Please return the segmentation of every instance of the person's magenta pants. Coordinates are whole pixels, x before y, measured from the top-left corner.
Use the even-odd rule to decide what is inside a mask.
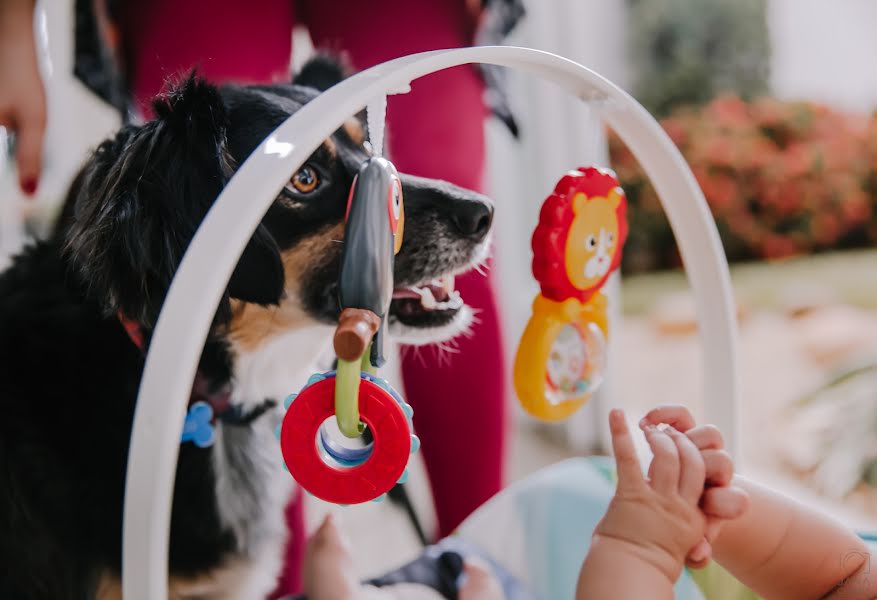
[[[305,23],[317,48],[343,52],[357,70],[397,57],[420,51],[471,45],[475,22],[465,0],[314,0],[294,3],[290,0],[154,0],[132,3],[124,18],[122,37],[135,97],[143,101],[159,93],[167,80],[196,65],[201,75],[213,81],[258,82],[287,80],[293,24]],[[440,537],[449,534],[465,517],[502,487],[506,425],[506,383],[503,344],[492,277],[473,273],[458,277],[457,286],[466,301],[478,311],[472,335],[459,337],[454,343],[456,351],[440,357],[435,349],[403,350],[402,368],[407,398],[415,408],[414,425],[419,436],[437,511]],[[474,67],[460,67],[417,80],[410,94],[390,97],[388,105],[388,148],[397,167],[406,173],[443,179],[470,189],[482,190],[485,158],[483,83]],[[287,512],[291,533],[288,562],[279,591],[292,594],[300,587],[300,565],[305,538],[301,494],[296,495]]]

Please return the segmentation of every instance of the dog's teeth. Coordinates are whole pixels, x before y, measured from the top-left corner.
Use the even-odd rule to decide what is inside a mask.
[[[436,308],[437,304],[436,300],[432,292],[429,288],[420,288],[415,290],[420,294],[420,301],[423,308],[428,310],[432,310]]]
[[[453,290],[450,295],[449,300],[444,304],[447,304],[447,308],[454,309],[459,309],[463,306],[464,302],[459,291]]]
[[[430,287],[414,287],[408,288],[420,296],[420,303],[422,308],[426,311],[460,309],[464,303],[459,292],[453,289],[453,278],[450,282],[444,280],[435,280],[429,285],[447,291],[447,298],[440,302],[436,299],[435,295]]]
[[[450,295],[449,299],[445,301],[436,304],[435,309],[440,310],[455,310],[461,308],[463,305],[463,301],[461,296],[458,291],[453,291]]]
[[[442,278],[442,287],[447,294],[451,296],[455,290],[455,275],[449,275]]]

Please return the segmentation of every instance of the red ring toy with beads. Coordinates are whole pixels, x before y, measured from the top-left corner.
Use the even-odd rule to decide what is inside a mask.
[[[330,376],[307,387],[292,400],[281,427],[280,440],[283,457],[289,471],[298,483],[311,494],[323,500],[339,504],[356,504],[379,498],[393,487],[403,476],[413,447],[408,415],[391,393],[370,379],[363,378],[360,384],[359,403],[360,418],[372,433],[371,447],[361,464],[348,465],[327,456],[326,448],[320,434],[320,428],[327,419],[335,415],[334,378]]]

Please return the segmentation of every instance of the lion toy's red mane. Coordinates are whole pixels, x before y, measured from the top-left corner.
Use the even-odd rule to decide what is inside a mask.
[[[567,240],[570,228],[574,220],[573,199],[577,193],[584,193],[588,198],[605,197],[614,189],[621,186],[612,170],[584,167],[567,173],[560,179],[551,195],[547,197],[541,208],[539,222],[534,232],[531,245],[534,253],[532,267],[533,275],[540,284],[542,296],[560,302],[572,297],[583,303],[587,302],[603,285],[610,275],[620,264],[622,254],[621,249],[627,236],[626,202],[621,202],[616,212],[619,226],[619,238],[610,270],[596,284],[581,290],[572,284],[567,273],[565,259]]]

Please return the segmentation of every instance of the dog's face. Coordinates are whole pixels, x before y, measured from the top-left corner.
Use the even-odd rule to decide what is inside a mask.
[[[155,106],[157,119],[141,127],[129,127],[99,148],[79,179],[72,216],[66,236],[74,261],[111,311],[120,311],[151,328],[183,252],[204,215],[231,175],[268,134],[334,80],[318,62],[303,71],[304,79],[285,85],[216,88],[191,77]],[[369,154],[361,120],[352,117],[316,150],[275,199],[239,261],[217,315],[216,328],[224,328],[240,345],[253,347],[278,332],[311,322],[336,323],[339,312],[338,283],[347,197],[356,171]],[[389,316],[391,331],[403,341],[416,343],[446,339],[460,332],[471,322],[471,311],[453,288],[453,276],[485,260],[493,207],[484,196],[445,183],[401,174],[406,219],[404,241],[395,261],[395,290]]]

